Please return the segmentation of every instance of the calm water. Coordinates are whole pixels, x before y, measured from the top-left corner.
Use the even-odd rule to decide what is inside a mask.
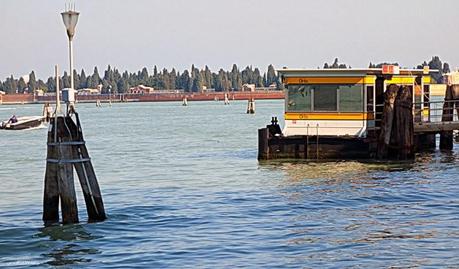
[[[234,102],[228,106],[215,102],[190,102],[188,108],[176,103],[115,104],[111,107],[96,108],[94,104],[78,105],[85,135],[102,190],[109,219],[103,223],[87,224],[82,194],[78,191],[81,225],[44,228],[41,221],[43,184],[46,148],[46,129],[0,132],[0,267],[51,267],[55,266],[111,268],[124,267],[155,268],[318,268],[459,267],[459,149],[457,145],[452,153],[436,153],[419,156],[417,163],[400,165],[362,164],[354,162],[315,164],[276,162],[258,164],[257,159],[257,128],[267,125],[272,115],[282,115],[283,101],[257,101],[257,115],[245,115],[246,102]],[[11,114],[32,115],[41,112],[41,106],[0,106],[0,119],[7,119]]]

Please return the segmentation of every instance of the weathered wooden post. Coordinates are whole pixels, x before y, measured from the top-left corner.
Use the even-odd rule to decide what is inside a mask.
[[[414,157],[414,130],[413,107],[412,94],[411,89],[406,86],[401,86],[397,94],[395,102],[395,116],[393,132],[391,136],[393,142],[395,146],[398,150],[393,154],[400,160],[405,160],[410,159]]]
[[[451,85],[448,85],[445,94],[442,116],[442,122],[448,122],[453,120],[454,108],[454,103],[452,102],[453,98],[453,90]],[[453,132],[451,131],[442,131],[440,134],[440,149],[443,150],[452,150],[453,148]]]
[[[251,98],[248,100],[247,111],[246,113],[249,114],[254,114],[255,112],[255,102],[253,98]]]
[[[265,160],[269,159],[269,129],[267,128],[263,128],[258,130],[258,159],[261,160]]]
[[[399,88],[396,84],[391,84],[388,88],[384,94],[384,104],[381,121],[381,130],[379,134],[377,154],[378,158],[383,159],[387,158],[389,149],[391,136],[393,127],[395,99],[396,99]]]

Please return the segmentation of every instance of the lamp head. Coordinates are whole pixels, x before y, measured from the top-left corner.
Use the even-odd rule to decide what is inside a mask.
[[[63,20],[65,26],[67,31],[67,34],[70,40],[72,40],[75,33],[75,28],[77,24],[79,15],[79,12],[73,11],[68,11],[61,13]]]

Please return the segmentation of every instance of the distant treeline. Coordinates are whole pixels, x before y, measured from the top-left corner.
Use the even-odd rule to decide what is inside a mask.
[[[159,71],[155,66],[150,74],[148,68],[144,68],[136,73],[130,73],[125,70],[122,74],[118,69],[108,66],[102,75],[100,74],[97,67],[95,67],[92,74],[87,75],[83,69],[80,73],[74,71],[75,88],[79,89],[88,88],[96,88],[102,84],[102,93],[108,93],[109,89],[113,93],[126,93],[131,87],[142,85],[164,90],[174,90],[179,89],[189,92],[198,92],[205,88],[217,91],[240,90],[243,84],[254,84],[258,87],[268,87],[273,84],[278,84],[278,79],[273,65],[269,65],[266,73],[261,73],[259,69],[248,66],[241,71],[235,63],[230,71],[226,71],[221,69],[216,73],[211,71],[207,66],[200,70],[193,65],[190,70],[185,70],[181,73],[175,70],[174,68],[170,71],[166,69]],[[56,92],[56,82],[54,77],[49,77],[46,81],[36,78],[34,70],[29,74],[29,80],[27,81],[22,77],[17,79],[12,76],[8,78],[4,81],[0,81],[0,90],[9,93],[21,93],[39,89],[45,92]],[[70,75],[65,71],[60,80],[61,87],[70,88]]]
[[[158,70],[156,65],[150,74],[146,67],[136,73],[130,73],[126,71],[122,73],[117,69],[110,66],[104,71],[103,77],[99,72],[96,66],[91,74],[87,74],[83,69],[80,73],[74,70],[75,84],[75,88],[79,89],[86,88],[96,88],[102,84],[102,93],[108,93],[110,89],[112,93],[125,93],[133,86],[143,85],[163,90],[174,90],[179,89],[189,92],[198,92],[205,88],[217,91],[240,90],[243,84],[254,84],[258,87],[268,87],[274,84],[279,88],[281,87],[273,65],[268,66],[267,72],[261,73],[259,69],[248,66],[241,71],[235,63],[230,71],[226,71],[221,69],[217,72],[212,72],[206,65],[204,69],[199,69],[192,65],[191,70],[185,70],[181,73],[174,68],[170,71],[166,69]],[[46,81],[36,78],[34,70],[29,75],[27,82],[23,77],[18,79],[11,76],[4,81],[0,81],[0,90],[9,94],[14,93],[18,93],[31,92],[39,89],[45,92],[55,92],[56,88],[55,77],[49,77]],[[426,61],[414,68],[421,68],[426,65],[433,69],[439,70],[441,72],[432,74],[435,83],[443,83],[443,74],[451,71],[448,63],[443,63],[438,56],[434,56],[428,63]],[[336,58],[332,64],[325,63],[323,68],[353,68],[342,63]],[[70,87],[70,75],[65,71],[63,75],[60,79],[60,86],[66,88]],[[369,68],[380,67],[385,63],[374,64],[370,62]],[[389,63],[391,64],[400,65],[397,63]]]

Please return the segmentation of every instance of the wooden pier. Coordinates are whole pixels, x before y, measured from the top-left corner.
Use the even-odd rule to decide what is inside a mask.
[[[258,134],[259,142],[258,160],[279,159],[333,160],[339,159],[368,160],[374,159],[405,160],[413,159],[416,152],[436,149],[436,136],[440,135],[439,149],[444,150],[453,150],[453,132],[459,130],[459,86],[448,86],[444,101],[432,102],[423,102],[423,108],[419,110],[420,104],[412,102],[412,93],[408,87],[392,85],[386,91],[383,99],[385,103],[376,107],[375,116],[375,126],[367,128],[367,136],[359,138],[348,136],[336,136],[318,135],[320,126],[307,126],[309,135],[284,136],[278,122],[273,118],[271,124],[259,130]]]

